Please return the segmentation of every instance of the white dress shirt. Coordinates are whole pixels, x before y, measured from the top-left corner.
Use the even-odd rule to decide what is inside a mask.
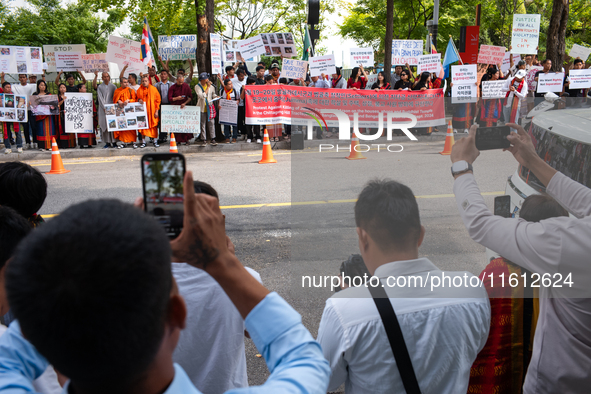
[[[507,219],[493,215],[487,207],[472,174],[464,174],[454,181],[454,191],[460,214],[472,239],[482,245],[498,253],[507,259],[535,273],[553,275],[551,283],[556,283],[558,278],[553,276],[561,273],[563,281],[558,282],[562,287],[543,287],[541,280],[539,298],[540,310],[535,333],[533,350],[524,385],[523,394],[544,393],[571,393],[586,392],[591,385],[591,311],[591,220],[591,190],[560,173],[554,174],[545,191],[578,218],[565,217],[553,218],[536,223],[527,222],[522,219]],[[572,282],[572,288],[563,282],[570,273]]]
[[[431,291],[429,287],[389,287],[384,285],[398,319],[421,391],[425,393],[467,393],[471,365],[487,340],[490,322],[490,306],[486,290],[481,287],[456,289],[438,288]],[[319,329],[318,338],[332,371],[329,390],[336,390],[344,381],[346,394],[366,393],[379,394],[404,393],[404,387],[379,313],[367,287],[357,287],[338,292],[327,300]],[[426,258],[414,260],[393,262],[380,266],[375,273],[385,285],[385,278],[392,276],[419,276],[423,278],[443,275],[441,271]],[[444,272],[449,276],[474,277],[468,272]]]
[[[187,305],[186,327],[182,332],[173,356],[173,362],[180,364],[194,385],[203,393],[212,394],[224,393],[229,390],[248,386],[244,341],[245,324],[240,314],[220,285],[206,272],[184,263],[172,263],[172,272],[181,294]],[[260,275],[253,269],[246,269],[261,283]]]

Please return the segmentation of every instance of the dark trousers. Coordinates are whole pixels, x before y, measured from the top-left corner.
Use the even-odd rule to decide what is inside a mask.
[[[261,139],[260,126],[261,125],[245,125],[247,136],[247,138],[252,140],[255,139]]]
[[[167,133],[161,131],[161,126],[162,122],[160,121],[159,120],[158,127],[159,134],[158,141],[159,143],[163,143],[167,141],[168,136]],[[161,109],[159,109],[158,112],[158,118],[161,119]],[[167,105],[171,105],[170,104],[166,103],[161,103],[161,106]]]
[[[239,106],[238,109],[238,120],[237,118],[239,134],[243,135],[248,133],[247,132],[245,121],[245,106]]]

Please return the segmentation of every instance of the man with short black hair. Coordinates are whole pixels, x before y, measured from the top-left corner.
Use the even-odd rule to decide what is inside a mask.
[[[11,141],[13,138],[13,132],[15,137],[17,148],[18,153],[23,153],[22,144],[22,137],[20,129],[21,124],[17,122],[6,121],[1,123],[4,143],[5,149],[4,153],[8,154],[12,153],[11,145]],[[4,94],[12,94],[12,87],[10,83],[6,81],[2,83],[2,89]],[[17,106],[13,99],[12,104],[15,108]]]
[[[65,79],[66,77],[66,92],[79,92],[79,89],[77,84],[75,84],[75,79],[73,74],[66,74]],[[59,71],[58,75],[56,77],[55,82],[56,86],[60,84],[60,79],[63,72],[64,71]],[[78,74],[82,82],[80,83],[85,84],[87,82],[83,74],[79,71],[77,71]]]
[[[250,125],[245,123],[245,127],[247,135],[247,143],[252,143],[252,139],[256,139],[256,143],[260,144],[261,140],[260,125]],[[258,79],[253,76],[249,76],[246,81],[246,85],[258,85]],[[244,108],[246,108],[246,104],[245,99],[246,93],[245,89],[241,89],[240,95],[241,101],[245,104]],[[264,80],[263,83],[264,85]]]
[[[280,71],[278,63],[273,63],[270,69],[270,74],[273,78],[276,84],[277,83],[280,76]]]
[[[226,72],[223,79],[233,79],[235,76],[235,70],[233,66],[229,65],[225,67],[225,72]]]
[[[165,105],[170,105],[168,98],[168,92],[170,88],[173,84],[169,79],[169,70],[165,69],[160,72],[160,81],[156,82],[154,85],[160,94],[161,96],[161,107]],[[161,122],[159,122],[159,136],[158,143],[160,144],[166,142],[168,137],[167,133],[163,133],[161,130]],[[161,108],[159,111],[159,117],[161,117]]]
[[[29,75],[29,83],[27,83],[27,74],[19,74],[19,83],[17,84],[11,85],[12,94],[23,96],[26,96],[28,101],[30,101],[30,97],[35,93],[37,88],[36,81],[37,77],[34,75]],[[36,124],[35,117],[30,109],[30,105],[29,103],[28,114],[28,122],[21,122],[19,125],[19,129],[24,135],[26,144],[25,149],[30,148],[37,148],[36,143],[37,139],[36,134]],[[5,83],[5,75],[3,71],[0,75],[0,82]],[[45,81],[45,71],[43,71],[42,79]]]
[[[97,85],[98,71],[95,71],[95,77],[93,81],[93,87],[97,93],[98,110],[97,113],[99,124],[101,130],[102,140],[105,144],[104,149],[116,146],[114,135],[114,132],[109,132],[106,118],[105,105],[112,104],[113,102],[114,93],[117,88],[111,81],[109,73],[105,72],[101,73],[103,83]]]
[[[328,391],[335,390],[344,382],[346,394],[367,393],[381,394],[406,392],[402,381],[410,377],[400,371],[412,369],[422,393],[467,393],[471,365],[487,340],[490,321],[490,308],[486,291],[478,286],[479,280],[468,272],[442,272],[428,258],[419,258],[419,248],[425,236],[425,229],[421,224],[418,205],[411,189],[397,182],[388,180],[375,180],[368,183],[361,193],[355,205],[355,218],[360,251],[367,270],[381,281],[370,280],[368,286],[350,287],[337,293],[327,300],[318,333],[318,340],[331,367],[332,373]],[[389,298],[403,336],[392,339],[399,344],[405,342],[411,365],[398,365],[392,353],[389,338],[393,331],[386,332],[381,316],[372,298]],[[432,283],[435,278],[442,280],[444,285],[436,288],[422,287],[423,283]],[[351,280],[344,278],[345,286],[351,286]],[[473,283],[475,278],[476,288],[464,282]],[[462,284],[455,288],[458,278]]]
[[[173,364],[172,356],[186,322],[187,308],[171,273],[171,257],[204,270],[219,283],[244,319],[246,328],[266,361],[271,374],[264,386],[248,389],[252,393],[325,393],[330,371],[319,346],[302,324],[300,315],[275,293],[271,293],[252,277],[228,247],[222,214],[214,197],[193,193],[193,175],[189,171],[184,178],[184,230],[174,241],[170,242],[161,226],[141,210],[115,200],[94,200],[72,206],[28,237],[17,249],[7,271],[7,295],[17,320],[0,339],[0,391],[18,387],[32,392],[30,383],[49,363],[70,379],[63,392],[94,394],[111,392],[153,394],[200,394],[180,366]],[[100,253],[93,253],[97,243],[104,245]]]
[[[568,73],[565,77],[564,84],[564,91],[569,94],[569,98],[567,99],[567,103],[571,106],[575,106],[579,107],[583,105],[586,101],[587,93],[589,89],[570,89],[570,70],[580,70],[584,68],[584,62],[581,58],[576,58],[573,62],[572,68],[570,69]]]
[[[265,75],[265,71],[266,71],[264,66],[257,66],[256,71],[256,77],[255,81],[257,85],[263,85],[265,84],[265,80],[264,80],[266,73]]]

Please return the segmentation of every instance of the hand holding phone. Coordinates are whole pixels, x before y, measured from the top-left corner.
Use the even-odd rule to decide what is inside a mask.
[[[479,127],[476,132],[475,143],[476,147],[479,151],[497,149],[505,149],[510,147],[510,143],[507,139],[507,136],[511,134],[511,130],[509,126],[498,126],[496,127]]]

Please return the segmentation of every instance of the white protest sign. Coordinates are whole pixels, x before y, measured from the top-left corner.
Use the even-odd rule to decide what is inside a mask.
[[[576,44],[574,44],[569,53],[569,57],[575,58],[579,57],[580,58],[585,62],[591,53],[591,48],[589,48]]]
[[[314,57],[309,58],[310,72],[310,76],[319,76],[323,73],[326,75],[332,74],[336,74],[336,68],[334,54],[322,56]]]
[[[119,104],[110,104],[104,105],[108,131],[120,131],[144,129],[150,128],[145,103],[141,104],[136,102],[134,103],[130,103],[124,106],[120,106]]]
[[[186,133],[192,133],[199,132],[200,128],[200,123],[201,111],[200,107],[192,106],[186,106],[182,108],[178,105],[165,105],[161,107],[161,129],[163,133],[173,133],[177,134]]]
[[[93,118],[93,97],[92,93],[67,93],[64,103],[65,132],[70,133],[94,133]]]
[[[59,45],[44,45],[43,49],[45,60],[48,66],[47,72],[54,72],[58,71],[56,68],[55,52],[75,52],[83,54],[86,54],[86,48],[85,44],[61,44]]]
[[[262,39],[260,35],[256,35],[256,36],[240,41],[238,50],[245,59],[252,58],[259,55],[263,55],[266,53],[264,44]]]
[[[438,72],[441,66],[441,53],[426,55],[422,55],[418,57],[418,61],[417,72],[419,74],[426,71],[427,72],[434,73]]]
[[[568,89],[582,89],[591,88],[591,69],[582,69],[576,70],[574,69],[569,71],[568,79],[569,83]]]
[[[28,122],[27,112],[28,102],[28,98],[24,96],[12,94],[0,93],[0,122]]]
[[[307,67],[308,63],[307,61],[291,59],[284,58],[283,60],[281,72],[280,76],[290,79],[305,79],[307,71]]]
[[[196,35],[175,35],[173,36],[158,36],[158,55],[161,56],[164,61],[169,60],[181,60],[194,59],[197,46],[197,42]]]
[[[106,53],[100,53],[98,54],[83,54],[81,55],[83,71],[89,73],[94,73],[96,70],[100,73],[105,72],[109,72],[109,64],[106,60]]]
[[[501,72],[505,73],[509,71],[511,67],[510,62],[510,57],[511,53],[509,52],[505,52],[505,53],[501,67]],[[521,58],[520,54],[513,54],[513,60],[515,66],[521,59]]]
[[[564,73],[550,73],[552,72],[546,74],[541,72],[538,76],[537,93],[557,92],[562,92],[564,79]]]
[[[378,82],[378,75],[376,74],[370,74],[372,75],[368,75],[367,79],[366,90],[370,90],[373,85],[373,84]]]
[[[477,82],[477,67],[474,63],[474,65],[452,65],[451,68],[452,83],[455,85],[475,85]]]
[[[126,77],[129,73],[134,73],[139,75],[139,73],[147,73],[147,67],[140,59],[141,47],[141,43],[116,36],[110,35],[106,55],[106,61],[116,63],[121,71],[125,65],[128,65],[125,74]]]
[[[374,67],[374,52],[372,48],[350,48],[350,67],[356,67],[360,65],[367,67]]]
[[[238,101],[233,100],[219,99],[220,104],[219,119],[219,123],[222,124],[237,125],[238,109]]]
[[[537,53],[537,49],[538,45],[540,28],[540,14],[514,14],[513,17],[511,48],[511,53],[528,54]]]
[[[423,55],[423,45],[424,45],[422,40],[392,40],[392,66],[403,65],[407,63],[410,65],[418,65],[418,57]]]
[[[526,77],[526,81],[528,85],[528,91],[535,91],[536,89],[537,83],[535,80],[535,75],[538,71],[543,69],[543,67],[539,66],[532,66]]]
[[[72,71],[78,71],[82,70],[83,66],[81,56],[81,54],[76,52],[55,52],[56,69],[59,71],[71,72]]]
[[[41,47],[31,47],[9,46],[0,46],[0,72],[8,73],[29,74],[43,74],[43,64]]]
[[[456,103],[477,102],[477,97],[478,87],[475,85],[458,85],[454,84],[452,87],[452,103]]]
[[[497,80],[493,81],[482,81],[482,98],[498,98],[505,97],[506,93],[504,90],[504,86],[507,81],[501,80]]]
[[[210,47],[211,53],[212,73],[213,75],[222,74],[222,45],[221,36],[217,34],[210,33]]]
[[[482,64],[492,64],[497,65],[502,63],[505,56],[505,47],[496,46],[482,45],[479,52],[478,56],[477,63]]]

